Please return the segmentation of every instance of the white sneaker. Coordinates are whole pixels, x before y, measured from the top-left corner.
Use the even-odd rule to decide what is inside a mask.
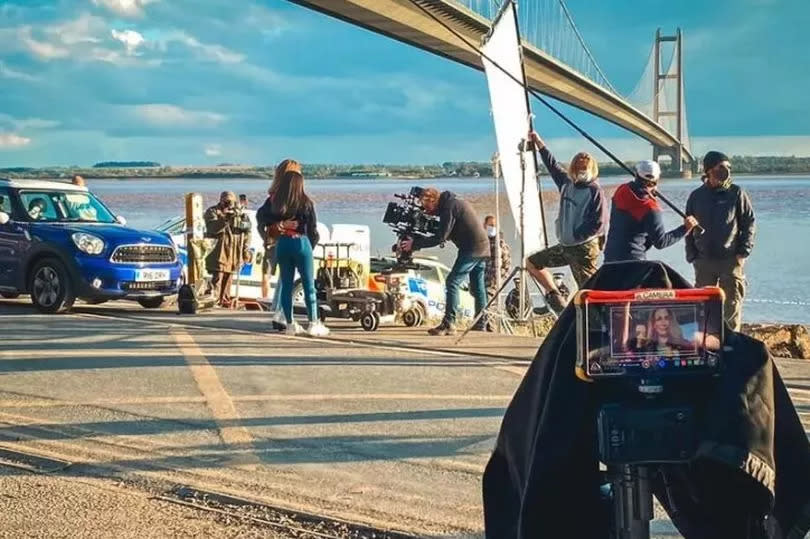
[[[325,337],[329,335],[330,331],[321,321],[310,322],[310,323],[306,331],[307,335],[311,337]]]
[[[292,323],[287,324],[285,332],[287,336],[295,336],[303,334],[304,332],[303,328],[297,322],[293,321]]]

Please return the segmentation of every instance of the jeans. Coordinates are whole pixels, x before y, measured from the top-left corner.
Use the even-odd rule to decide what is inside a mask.
[[[448,324],[454,324],[456,320],[459,300],[459,287],[469,274],[470,291],[475,301],[475,314],[477,315],[486,305],[485,271],[487,257],[475,257],[460,252],[446,280],[446,302],[443,323]]]
[[[314,267],[312,247],[309,239],[304,236],[296,238],[281,236],[278,240],[276,251],[276,257],[280,269],[281,295],[281,304],[287,323],[293,323],[293,292],[295,273],[297,269],[298,271],[303,289],[309,322],[317,321],[317,301],[314,280]]]

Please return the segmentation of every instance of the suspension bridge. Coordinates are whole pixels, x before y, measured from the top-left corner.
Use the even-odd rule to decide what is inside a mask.
[[[600,67],[579,31],[563,0],[521,0],[518,9],[527,82],[535,90],[591,113],[638,135],[652,144],[654,158],[669,156],[676,171],[688,176],[695,160],[690,150],[683,89],[681,32],[666,37],[658,31],[637,86],[626,94],[617,90]],[[481,44],[498,10],[502,0],[288,0],[295,3],[474,68],[483,69],[479,54],[454,33],[460,34],[472,43]]]

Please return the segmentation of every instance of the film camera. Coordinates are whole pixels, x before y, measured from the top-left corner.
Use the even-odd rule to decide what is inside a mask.
[[[641,539],[650,537],[649,521],[654,517],[650,481],[658,473],[667,485],[666,464],[688,463],[697,451],[699,418],[705,409],[705,396],[721,372],[723,345],[723,293],[717,286],[697,289],[645,289],[622,291],[580,290],[575,297],[577,341],[576,377],[594,384],[597,401],[597,436],[600,461],[606,465],[609,486],[606,495],[613,505],[613,537],[620,539]]]
[[[439,221],[438,217],[426,214],[420,201],[425,189],[418,187],[412,187],[408,194],[393,194],[400,201],[389,202],[382,220],[386,224],[393,229],[397,237],[397,245],[404,239],[418,236],[427,237],[433,236],[439,232]],[[401,252],[397,247],[396,251],[398,264],[407,266],[412,260],[412,252]]]

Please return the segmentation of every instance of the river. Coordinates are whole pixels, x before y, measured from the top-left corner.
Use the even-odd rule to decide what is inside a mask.
[[[762,321],[810,323],[810,180],[809,176],[773,177],[746,176],[734,179],[751,194],[757,218],[756,248],[746,265],[748,287],[743,320],[751,322]],[[381,221],[387,202],[392,201],[392,194],[405,192],[413,185],[432,185],[442,190],[451,190],[463,198],[470,200],[481,216],[495,211],[494,182],[490,179],[447,178],[434,180],[356,179],[310,180],[306,188],[316,203],[319,219],[327,224],[342,223],[365,224],[371,226],[372,252],[386,253],[394,241],[392,233]],[[89,185],[116,213],[124,215],[132,226],[152,228],[170,216],[182,214],[184,192],[198,192],[204,195],[207,204],[213,204],[223,188],[247,194],[252,208],[258,207],[264,199],[268,181],[252,179],[135,179],[131,180],[89,180]],[[684,260],[684,248],[681,242],[663,251],[650,250],[649,258],[663,260],[691,280],[693,276],[692,267]],[[689,192],[700,184],[695,180],[664,180],[660,191],[680,207],[684,207]],[[547,176],[542,181],[550,243],[554,241],[553,220],[556,215],[559,198]],[[514,238],[514,226],[502,189],[501,210],[503,228],[507,239]],[[608,196],[625,180],[617,177],[601,180]],[[450,246],[432,252],[447,263],[452,261],[456,249]],[[668,228],[677,226],[682,220],[673,212],[665,208],[664,218]]]

